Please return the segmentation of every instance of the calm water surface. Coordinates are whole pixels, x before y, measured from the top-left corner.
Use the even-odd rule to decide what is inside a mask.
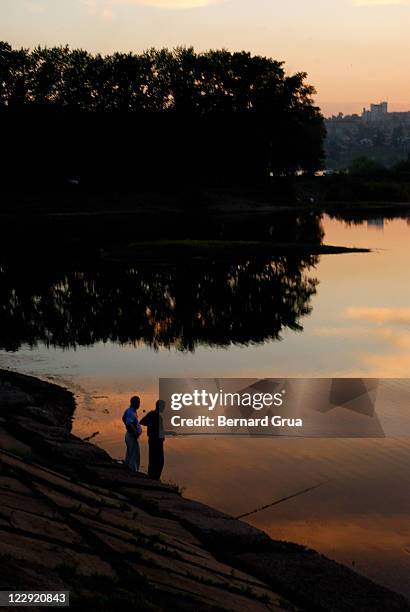
[[[65,384],[76,392],[78,404],[73,432],[82,437],[99,432],[93,441],[118,458],[123,454],[123,430],[120,417],[130,395],[136,392],[142,396],[142,409],[151,409],[156,398],[158,377],[212,377],[341,376],[410,377],[410,225],[406,219],[376,220],[355,225],[324,218],[325,244],[373,248],[370,254],[328,255],[303,263],[300,274],[286,269],[286,284],[276,268],[273,277],[257,271],[241,280],[241,306],[219,293],[206,311],[220,328],[207,343],[205,315],[187,298],[185,313],[171,320],[166,311],[156,324],[156,336],[147,343],[147,331],[135,335],[135,345],[98,339],[91,347],[47,348],[42,341],[33,349],[24,344],[15,352],[0,352],[0,365],[41,376]],[[323,483],[316,489],[249,517],[249,522],[267,531],[272,537],[300,542],[350,566],[386,585],[410,596],[410,439],[316,440],[303,439],[183,438],[167,440],[164,479],[182,485],[185,494],[236,516],[316,484]],[[234,322],[227,333],[223,331],[235,315],[246,322],[249,338]],[[247,291],[255,295],[255,278],[261,294],[248,303]],[[272,300],[271,282],[283,308]],[[144,308],[147,318],[157,316],[148,305]],[[187,334],[186,327],[190,317],[196,324]],[[195,351],[179,351],[181,344]],[[239,344],[229,345],[230,334]],[[197,299],[206,300],[210,290]],[[262,303],[263,312],[254,306]],[[168,306],[173,303],[167,292]],[[226,303],[231,311],[223,312]]]

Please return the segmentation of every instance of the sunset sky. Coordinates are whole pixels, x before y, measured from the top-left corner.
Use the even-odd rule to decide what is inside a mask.
[[[243,0],[0,0],[0,39],[6,40],[14,46],[55,45],[66,44],[87,49],[93,52],[140,51],[150,47],[192,45],[198,50],[223,47],[232,50],[247,50],[286,61],[287,71],[308,71],[310,82],[318,89],[317,101],[326,115],[338,112],[360,112],[363,106],[384,99],[389,100],[391,110],[410,110],[410,82],[408,68],[410,53],[410,0]]]

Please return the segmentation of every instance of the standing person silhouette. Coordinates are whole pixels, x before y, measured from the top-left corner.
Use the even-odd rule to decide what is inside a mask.
[[[137,411],[140,405],[140,399],[137,395],[130,398],[130,406],[125,411],[123,415],[122,420],[126,428],[125,440],[126,446],[126,455],[124,463],[129,470],[133,472],[138,472],[140,464],[140,451],[138,439],[142,432],[142,429],[139,423],[137,415]]]
[[[141,419],[141,425],[146,426],[147,430],[149,445],[149,459],[148,476],[153,479],[158,480],[160,479],[164,465],[164,435],[162,413],[164,411],[166,403],[162,400],[158,400],[156,403],[156,408]]]

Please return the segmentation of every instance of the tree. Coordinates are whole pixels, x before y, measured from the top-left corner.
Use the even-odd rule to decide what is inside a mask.
[[[372,159],[365,156],[361,156],[354,159],[349,167],[349,172],[352,176],[371,177],[379,176],[386,173],[386,168],[381,164]]]
[[[138,148],[149,153],[152,137],[156,142],[151,154],[157,163],[159,151],[174,148],[174,160],[161,161],[157,171],[175,175],[174,163],[185,169],[185,176],[219,181],[224,176],[231,181],[241,177],[267,181],[270,175],[294,174],[298,170],[313,172],[322,166],[325,129],[322,115],[313,102],[314,88],[306,82],[306,72],[286,75],[283,63],[266,57],[252,55],[246,51],[232,53],[224,49],[198,53],[193,48],[151,49],[139,54],[92,55],[86,51],[65,46],[57,47],[13,50],[9,44],[0,42],[0,108],[44,112],[43,134],[52,140],[56,129],[61,130],[61,140],[72,139],[79,148],[89,148],[89,158],[98,156],[102,144],[106,157],[129,174],[128,160],[118,158],[118,150],[124,148],[117,135],[121,129],[125,138],[133,132],[138,135]],[[54,116],[68,112],[104,114],[93,135],[80,132],[80,126],[88,130],[88,121],[70,119],[67,114],[56,127]],[[151,174],[146,165],[151,160],[141,157],[134,161],[143,176]],[[129,117],[114,126],[113,113],[130,113]],[[25,128],[28,139],[32,124],[28,119]],[[103,133],[107,135],[104,143],[97,135]]]

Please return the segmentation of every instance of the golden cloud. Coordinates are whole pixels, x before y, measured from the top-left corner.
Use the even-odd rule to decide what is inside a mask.
[[[346,318],[350,319],[363,320],[380,324],[387,323],[405,325],[410,325],[410,308],[359,308],[351,307],[346,310],[345,313]]]

